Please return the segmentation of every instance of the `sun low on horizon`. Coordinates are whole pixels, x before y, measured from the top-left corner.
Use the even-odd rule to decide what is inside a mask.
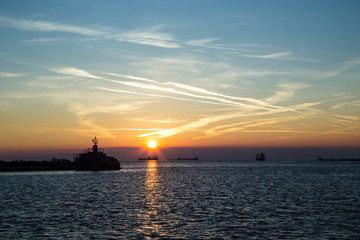
[[[149,149],[153,149],[157,148],[157,142],[155,140],[151,140],[147,142],[147,146]]]
[[[322,1],[259,1],[206,1],[135,1],[90,1],[41,1],[40,5],[29,1],[3,1],[0,11],[0,84],[0,130],[3,141],[0,150],[39,149],[60,149],[86,147],[90,136],[99,136],[102,147],[143,147],[148,150],[167,147],[252,146],[322,146],[326,147],[341,146],[360,147],[360,55],[358,26],[360,1],[351,1],[345,4],[340,1],[325,5]],[[203,10],[183,15],[190,9]]]

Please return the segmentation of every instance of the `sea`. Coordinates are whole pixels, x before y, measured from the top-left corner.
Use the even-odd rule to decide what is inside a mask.
[[[321,162],[313,160],[293,161],[254,161],[208,161],[204,160],[192,161],[160,161],[137,161],[121,162],[122,169],[118,171],[66,171],[16,172],[0,173],[0,239],[360,239],[360,162]]]

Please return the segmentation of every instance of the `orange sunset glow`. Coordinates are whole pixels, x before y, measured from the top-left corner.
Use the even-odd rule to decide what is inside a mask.
[[[353,36],[356,22],[338,18],[339,24],[325,24],[335,29],[321,35],[327,42],[320,41],[320,37],[300,39],[293,36],[311,36],[319,34],[310,19],[300,20],[308,29],[297,30],[286,25],[276,34],[268,34],[270,27],[250,22],[240,23],[226,15],[223,21],[218,18],[207,18],[209,28],[199,27],[202,23],[183,18],[180,26],[160,18],[152,25],[147,21],[130,26],[123,15],[116,16],[116,20],[98,23],[91,16],[89,24],[84,24],[89,17],[85,14],[80,22],[63,16],[46,19],[34,13],[33,18],[20,12],[7,14],[5,9],[0,15],[0,28],[2,40],[0,76],[1,86],[0,112],[1,118],[0,130],[3,141],[0,147],[0,151],[16,151],[30,149],[80,149],[88,147],[89,138],[97,135],[103,148],[136,147],[145,146],[149,149],[156,149],[161,140],[161,148],[172,147],[255,147],[259,146],[278,147],[360,147],[359,85],[360,65],[360,55],[357,38]],[[287,20],[274,22],[274,17],[261,21],[273,27],[275,32],[279,23]],[[333,37],[337,31],[347,35],[339,39]],[[203,32],[193,35],[199,28]],[[261,13],[254,18],[264,18]],[[214,25],[226,23],[218,26],[214,32]]]
[[[360,0],[105,0],[2,0],[0,11],[0,239],[301,239],[360,239]]]

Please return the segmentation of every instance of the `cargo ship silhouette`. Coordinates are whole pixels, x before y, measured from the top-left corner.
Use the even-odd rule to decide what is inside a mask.
[[[256,156],[256,160],[259,161],[265,161],[265,153],[263,152],[261,153],[257,153]]]
[[[156,156],[150,157],[152,156],[147,156],[149,157],[142,158],[138,158],[138,160],[158,160],[160,159]]]

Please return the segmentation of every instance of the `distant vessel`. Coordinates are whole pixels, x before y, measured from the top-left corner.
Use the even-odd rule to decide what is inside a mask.
[[[316,160],[319,161],[360,161],[360,159],[343,159],[345,158],[341,159],[327,159],[320,157]]]
[[[150,157],[152,156],[149,156],[145,158],[138,158],[138,160],[158,160],[160,159],[156,156]]]
[[[176,159],[172,159],[168,158],[168,160],[199,160],[199,158],[197,157],[189,158],[185,158],[177,157]]]
[[[86,150],[81,153],[77,154],[74,154],[74,160],[76,167],[77,165],[77,170],[116,170],[121,169],[119,161],[115,158],[113,157],[109,157],[102,151],[104,150],[100,148],[99,149],[97,144],[99,140],[95,137],[92,141],[94,145],[93,146],[93,147]]]
[[[263,152],[261,153],[257,153],[256,156],[256,160],[260,161],[264,161],[265,159],[265,153]]]

